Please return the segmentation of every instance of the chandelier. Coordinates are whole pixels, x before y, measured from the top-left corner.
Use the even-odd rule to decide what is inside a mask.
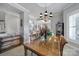
[[[43,13],[40,13],[40,19],[43,19],[44,16],[47,16],[51,18],[52,16],[53,18],[52,12],[48,12],[47,10],[47,6],[48,7],[52,4],[45,3],[41,4],[38,5],[45,7],[44,15]]]
[[[40,19],[43,19],[44,15],[45,16],[53,17],[52,12],[48,13],[47,9],[44,13],[45,14],[41,13],[40,14]]]

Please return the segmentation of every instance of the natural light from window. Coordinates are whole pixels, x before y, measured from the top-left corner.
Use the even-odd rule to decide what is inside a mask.
[[[77,40],[78,42],[79,36],[79,13],[69,16],[69,38],[72,40]]]

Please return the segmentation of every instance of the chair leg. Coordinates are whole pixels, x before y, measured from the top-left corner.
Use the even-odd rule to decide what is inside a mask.
[[[31,56],[33,56],[33,52],[31,52]]]

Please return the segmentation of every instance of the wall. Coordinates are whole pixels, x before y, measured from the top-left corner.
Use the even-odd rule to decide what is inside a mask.
[[[64,37],[69,41],[73,41],[71,40],[70,40],[68,36],[69,36],[68,33],[69,29],[68,31],[69,27],[68,26],[69,21],[68,23],[68,18],[69,16],[74,14],[75,13],[79,13],[79,4],[74,4],[69,7],[65,9],[64,9],[63,13],[63,17],[64,27],[64,34],[65,32]],[[74,42],[76,42],[75,40]]]
[[[5,20],[5,13],[2,11],[0,11],[0,20]]]
[[[11,13],[6,12],[5,17],[5,21],[6,29],[6,33],[13,35],[14,34],[20,34],[20,20],[19,16],[15,15]]]
[[[19,14],[7,11],[6,12],[6,8],[5,10],[0,10],[1,13],[0,14],[1,14],[0,17],[2,17],[2,18],[1,19],[5,20],[5,33],[1,34],[0,35],[1,36],[6,36],[8,34],[12,35],[19,34],[20,34],[20,19]],[[3,11],[4,14],[2,14]],[[1,16],[5,16],[3,17]]]
[[[20,19],[24,20],[23,21],[23,27],[20,28],[21,35],[22,35],[24,39],[24,43],[27,42],[28,42],[29,36],[29,31],[28,27],[29,29],[28,25],[29,15],[28,17],[29,13],[28,15],[29,11],[20,5],[16,3],[10,3],[12,4],[8,4],[11,5],[13,7],[14,7],[22,11],[20,14]]]
[[[52,19],[51,17],[52,25],[52,33],[53,31],[56,35],[56,26],[57,22],[62,22],[63,17],[62,19],[62,13],[60,12],[56,12],[58,13],[54,13]]]

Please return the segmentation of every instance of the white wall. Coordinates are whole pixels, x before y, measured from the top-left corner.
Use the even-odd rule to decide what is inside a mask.
[[[5,13],[2,11],[0,11],[0,20],[5,20]]]
[[[19,15],[14,14],[9,12],[6,12],[5,17],[5,21],[6,29],[6,33],[13,35],[14,34],[20,34],[20,19]]]
[[[29,16],[29,11],[20,5],[16,3],[10,3],[12,4],[8,4],[22,11],[22,14],[20,14],[20,17],[23,21],[23,27],[19,30],[21,30],[21,33],[24,38],[24,43],[27,42],[28,42],[29,36],[28,38],[29,34],[29,30],[28,27],[29,29],[28,24],[29,17],[28,14]]]
[[[75,13],[79,13],[79,4],[74,4],[69,7],[65,9],[64,8],[63,15],[64,27],[64,37],[69,41],[71,41],[68,36],[69,36],[68,31],[69,31],[68,28],[69,30],[68,24],[69,22],[68,21],[69,15],[73,15]]]
[[[57,22],[62,22],[62,18],[63,20],[62,15],[63,17],[62,13],[58,12],[59,13],[54,13],[52,19],[51,17],[52,23],[52,33],[53,31],[56,35],[56,26]]]

